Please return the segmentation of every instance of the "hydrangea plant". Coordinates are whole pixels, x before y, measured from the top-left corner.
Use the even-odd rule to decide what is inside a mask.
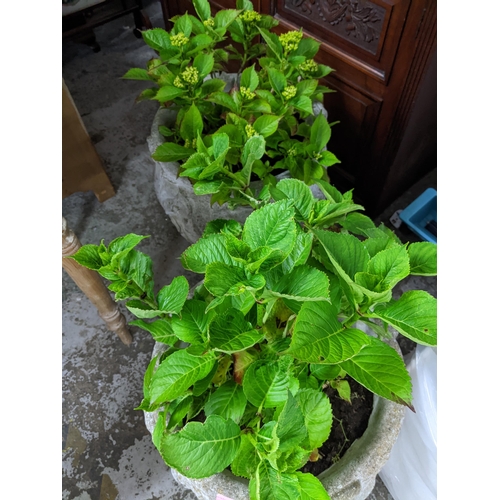
[[[126,307],[138,318],[130,323],[151,333],[156,341],[165,345],[163,352],[152,359],[144,375],[144,397],[137,409],[159,414],[151,439],[167,464],[187,477],[204,478],[229,468],[235,475],[249,479],[250,499],[300,498],[314,500],[330,498],[318,478],[299,470],[308,462],[320,459],[318,450],[329,436],[335,418],[324,389],[329,386],[346,396],[347,375],[377,395],[411,408],[412,394],[411,379],[399,354],[385,340],[391,336],[389,327],[421,345],[437,345],[436,299],[423,290],[409,290],[396,299],[393,293],[395,285],[410,275],[435,276],[437,246],[427,242],[403,244],[392,231],[382,225],[376,226],[352,200],[352,191],[342,194],[327,182],[317,181],[326,199],[316,199],[305,182],[285,178],[269,189],[271,197],[241,224],[233,220],[214,220],[208,224],[202,237],[180,256],[184,268],[200,275],[203,280],[190,297],[187,278],[179,276],[155,293],[151,258],[134,248],[145,238],[131,233],[106,245],[85,245],[72,258],[110,280],[116,300],[126,300]],[[366,334],[361,324],[368,326],[374,335]]]
[[[149,61],[146,69],[131,68],[123,78],[150,81],[154,86],[141,92],[137,100],[157,100],[161,105],[178,111],[174,127],[161,126],[159,130],[166,140],[152,155],[155,160],[163,162],[180,161],[179,173],[193,181],[195,193],[211,195],[211,202],[220,204],[261,206],[268,192],[260,193],[262,186],[275,186],[275,174],[287,169],[293,177],[310,184],[319,179],[327,180],[326,168],[340,161],[333,153],[325,150],[331,135],[330,126],[323,115],[313,116],[313,102],[323,102],[323,95],[331,90],[318,82],[333,69],[313,61],[321,45],[314,40],[304,37],[302,31],[290,31],[278,35],[271,30],[279,24],[273,17],[255,12],[251,0],[236,0],[236,9],[219,10],[212,18],[209,0],[193,0],[197,17],[188,13],[173,18],[173,28],[168,32],[158,27],[143,32],[143,40],[157,52],[157,56]],[[240,66],[233,86],[227,93],[226,82],[220,76],[232,60]],[[262,180],[258,193],[250,185],[250,180]],[[313,127],[322,131],[314,137]]]

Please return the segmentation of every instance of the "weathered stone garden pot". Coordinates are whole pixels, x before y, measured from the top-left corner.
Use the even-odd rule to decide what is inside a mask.
[[[179,162],[160,162],[153,160],[155,165],[154,186],[158,200],[181,236],[191,243],[196,242],[202,235],[207,223],[215,219],[233,219],[243,224],[246,219],[253,209],[248,206],[240,206],[232,210],[225,204],[220,207],[217,203],[212,206],[210,204],[211,195],[196,195],[189,179],[185,177],[178,177]],[[156,114],[153,121],[150,135],[147,140],[151,155],[156,151],[157,147],[164,143],[165,139],[158,130],[160,125],[171,127],[175,124],[177,112],[166,108],[160,108]],[[228,82],[225,91],[229,91],[234,84],[235,75],[223,74],[216,77]],[[321,103],[314,103],[314,114],[324,113],[326,117],[327,113]],[[287,171],[276,176],[278,180],[291,176]],[[259,187],[260,181],[251,183],[252,188]],[[319,189],[313,191],[318,197]]]
[[[375,485],[376,477],[388,459],[392,448],[396,441],[402,425],[404,414],[404,406],[374,395],[372,413],[369,420],[368,426],[362,437],[354,442],[343,457],[335,464],[318,476],[331,498],[337,500],[365,500]],[[177,482],[193,491],[200,500],[215,500],[219,493],[233,500],[249,500],[248,487],[248,480],[234,476],[231,472],[227,470],[204,479],[191,479],[184,476],[175,470],[171,469],[172,475]],[[157,418],[157,412],[145,413],[145,421],[148,429],[152,434]],[[165,345],[156,343],[152,356],[153,357],[165,350]],[[388,342],[401,354],[398,343],[394,340]]]

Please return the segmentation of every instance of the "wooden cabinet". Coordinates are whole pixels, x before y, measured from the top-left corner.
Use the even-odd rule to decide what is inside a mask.
[[[369,215],[376,216],[423,175],[435,167],[436,135],[436,0],[252,0],[256,10],[272,15],[280,21],[277,32],[303,28],[304,34],[323,43],[315,60],[336,69],[323,83],[337,91],[324,97],[330,121],[340,120],[333,128],[329,148],[341,159],[341,164],[329,168],[331,182],[342,190],[354,188],[355,198],[366,207]],[[167,0],[171,16],[193,10],[189,0]],[[210,0],[215,11],[221,8],[234,8],[235,0]]]

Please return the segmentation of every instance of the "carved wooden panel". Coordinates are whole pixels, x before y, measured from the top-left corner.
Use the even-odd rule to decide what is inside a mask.
[[[363,49],[375,55],[378,47],[387,10],[386,9],[367,0],[284,0],[284,8],[297,11],[306,16],[314,22],[325,25],[334,33]]]

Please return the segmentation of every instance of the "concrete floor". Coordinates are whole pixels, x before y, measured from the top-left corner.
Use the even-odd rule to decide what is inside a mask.
[[[95,309],[67,275],[62,272],[62,291],[63,414],[62,423],[62,500],[195,500],[194,494],[177,485],[153,445],[141,412],[133,410],[141,402],[143,375],[151,355],[153,342],[149,334],[132,326],[134,341],[130,347],[123,345],[113,332],[108,331]],[[177,258],[188,245],[179,235],[166,216],[155,195],[153,188],[153,163],[149,156],[146,140],[157,104],[150,102],[134,103],[134,99],[145,86],[142,82],[120,80],[121,76],[131,67],[142,67],[152,55],[151,49],[133,35],[133,17],[126,16],[95,30],[102,52],[94,53],[88,46],[67,42],[63,43],[63,76],[116,191],[114,197],[100,204],[92,192],[74,194],[62,201],[62,213],[83,244],[89,243],[98,244],[103,237],[106,243],[119,236],[132,232],[152,236],[141,244],[141,250],[153,257],[157,284],[169,283],[177,274],[184,274],[192,285],[198,280],[197,275],[184,271]],[[389,226],[388,219],[397,208],[403,208],[427,187],[437,185],[435,170],[381,216]],[[144,5],[155,27],[164,27],[159,1],[145,1]],[[401,290],[415,286],[422,287],[436,295],[436,279],[404,282]],[[379,480],[368,500],[388,500],[392,498]],[[405,239],[417,240],[411,233],[402,233]],[[133,318],[121,307],[128,320]]]

